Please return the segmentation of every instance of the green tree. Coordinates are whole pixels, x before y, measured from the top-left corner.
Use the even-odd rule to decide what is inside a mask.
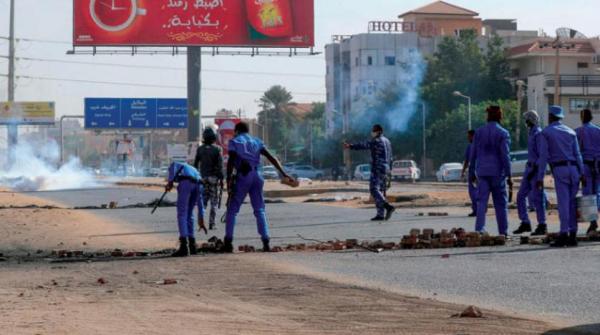
[[[445,117],[436,121],[428,130],[429,145],[428,146],[429,155],[434,158],[435,167],[447,162],[462,162],[467,144],[468,118],[468,107],[462,104],[460,107],[445,115]],[[516,101],[510,100],[498,100],[496,101],[485,101],[472,106],[472,117],[473,127],[476,129],[482,126],[486,123],[486,108],[491,105],[497,105],[501,107],[503,111],[503,117],[502,126],[510,132],[512,141],[510,150],[514,150],[514,143],[516,124],[516,115],[518,112],[518,107]]]
[[[486,54],[485,58],[487,66],[487,74],[486,83],[487,99],[493,100],[500,99],[505,99],[513,95],[513,90],[507,78],[511,75],[510,70],[510,66],[506,57],[505,49],[503,45],[503,40],[498,35],[494,34],[490,40],[488,41]]]
[[[284,87],[279,85],[275,85],[265,92],[259,101],[261,110],[258,114],[259,122],[266,127],[266,138],[264,139],[267,145],[280,155],[286,151],[289,140],[289,130],[293,122],[293,116],[287,111],[286,106],[292,102],[293,98],[292,94]]]

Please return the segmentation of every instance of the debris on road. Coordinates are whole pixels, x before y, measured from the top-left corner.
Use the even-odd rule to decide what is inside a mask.
[[[102,278],[98,278],[97,281],[98,284],[103,285],[108,283],[108,281],[106,279]]]
[[[462,312],[458,314],[453,315],[452,317],[467,318],[481,318],[484,316],[483,315],[482,311],[478,308],[474,306],[469,306]]]

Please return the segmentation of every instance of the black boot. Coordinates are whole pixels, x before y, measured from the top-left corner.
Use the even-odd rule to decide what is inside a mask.
[[[556,248],[560,248],[565,247],[568,245],[569,235],[566,233],[561,233],[558,238],[557,240],[550,244],[550,247]]]
[[[598,226],[597,221],[593,221],[591,222],[586,234],[589,235],[590,233],[597,232],[598,228]]]
[[[224,242],[222,250],[223,253],[233,253],[233,248],[232,239],[224,238]]]
[[[386,219],[382,216],[377,215],[377,216],[374,217],[370,220],[373,221],[383,221]]]
[[[268,239],[264,239],[262,240],[263,244],[263,252],[269,252],[271,251],[270,244],[270,240]]]
[[[196,239],[192,237],[190,237],[189,239],[188,237],[189,249],[190,255],[196,255],[198,254],[197,250]]]
[[[476,212],[470,212],[472,213],[468,214],[468,217],[476,217],[477,216]]]
[[[180,246],[178,250],[171,255],[173,257],[185,257],[189,256],[189,253],[188,242],[187,238],[181,238],[179,239],[180,243]]]
[[[210,223],[209,226],[209,230],[215,230],[216,228],[214,223]]]
[[[391,217],[393,213],[394,213],[396,209],[391,205],[386,203],[385,206],[386,213],[385,216],[385,221],[388,221]]]
[[[532,231],[531,224],[529,223],[521,222],[521,223],[518,229],[512,232],[516,235]]]
[[[578,246],[577,235],[577,233],[575,232],[570,232],[567,244],[568,247],[574,247]]]
[[[547,233],[547,225],[543,225],[539,224],[538,225],[535,230],[531,235],[532,236],[545,236]]]

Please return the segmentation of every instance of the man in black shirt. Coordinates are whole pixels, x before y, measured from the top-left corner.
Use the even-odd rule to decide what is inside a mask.
[[[223,160],[221,148],[215,144],[217,137],[213,128],[206,128],[203,133],[203,144],[197,150],[194,165],[201,173],[203,179],[204,189],[204,207],[208,209],[208,203],[210,200],[209,223],[209,230],[215,229],[216,212],[219,201],[219,188],[223,181]]]

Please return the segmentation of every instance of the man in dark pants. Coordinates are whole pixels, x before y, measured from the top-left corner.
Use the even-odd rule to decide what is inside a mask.
[[[370,187],[370,191],[375,201],[377,209],[377,213],[375,217],[370,220],[374,221],[380,221],[389,220],[396,209],[386,201],[384,194],[387,187],[387,181],[388,175],[391,169],[392,159],[392,149],[390,141],[383,135],[383,127],[377,124],[372,127],[371,140],[355,144],[344,143],[345,149],[358,150],[370,150],[371,154],[371,164]]]
[[[584,172],[587,182],[586,186],[582,190],[583,195],[591,195],[596,194],[597,198],[598,208],[600,212],[600,128],[591,122],[593,118],[593,116],[590,109],[581,110],[581,120],[583,125],[579,128],[576,129],[577,136],[584,162]],[[587,231],[587,234],[597,231],[598,227],[597,221],[592,221]]]
[[[537,186],[539,177],[538,173],[541,143],[540,139],[542,130],[539,126],[540,118],[536,111],[527,111],[523,116],[529,130],[528,141],[528,159],[526,167],[517,197],[517,204],[518,212],[521,223],[518,229],[513,232],[515,234],[520,234],[532,231],[531,223],[529,217],[527,209],[527,199],[529,199],[530,205],[534,206],[537,216],[538,225],[536,229],[532,234],[533,236],[546,235],[547,231],[546,218],[546,200],[543,189],[538,189]]]
[[[499,124],[502,120],[502,111],[499,106],[489,106],[487,110],[487,124],[479,128],[476,132],[471,153],[470,167],[474,172],[472,182],[477,182],[478,194],[478,204],[476,226],[476,232],[485,233],[486,212],[490,194],[491,193],[495,210],[499,234],[508,236],[508,197],[506,185],[512,186],[510,159],[509,155],[510,141],[510,134]]]
[[[270,252],[270,238],[263,194],[264,181],[258,170],[260,163],[261,155],[265,156],[285,179],[293,180],[283,169],[280,163],[265,147],[261,140],[248,134],[249,130],[247,123],[241,122],[235,126],[235,137],[229,141],[228,147],[229,157],[227,168],[227,183],[230,196],[226,217],[226,230],[223,251],[227,253],[233,252],[233,238],[237,215],[245,198],[249,194],[257,224],[257,228],[263,243],[263,251]]]
[[[215,144],[217,138],[216,134],[212,128],[206,128],[203,133],[203,144],[197,150],[195,158],[194,166],[200,171],[204,188],[204,207],[207,208],[210,201],[209,222],[209,230],[215,229],[216,212],[219,202],[219,188],[223,183],[223,161],[221,148]]]
[[[543,180],[547,164],[551,166],[557,197],[560,225],[560,236],[550,247],[570,247],[577,246],[577,233],[578,227],[576,209],[576,199],[579,189],[579,182],[586,186],[583,162],[576,133],[561,122],[565,116],[562,106],[549,106],[549,125],[542,131],[540,153],[540,162],[538,172],[538,188],[543,190]]]
[[[472,183],[472,176],[470,172],[468,178],[465,175],[467,171],[472,172],[473,170],[469,168],[470,157],[471,153],[473,140],[474,140],[475,132],[474,130],[469,130],[467,134],[468,141],[469,143],[465,151],[462,174],[461,177],[464,181],[466,178],[468,185],[468,192],[471,202],[472,212],[467,216],[472,217],[476,217],[477,209],[477,189],[474,183]]]

